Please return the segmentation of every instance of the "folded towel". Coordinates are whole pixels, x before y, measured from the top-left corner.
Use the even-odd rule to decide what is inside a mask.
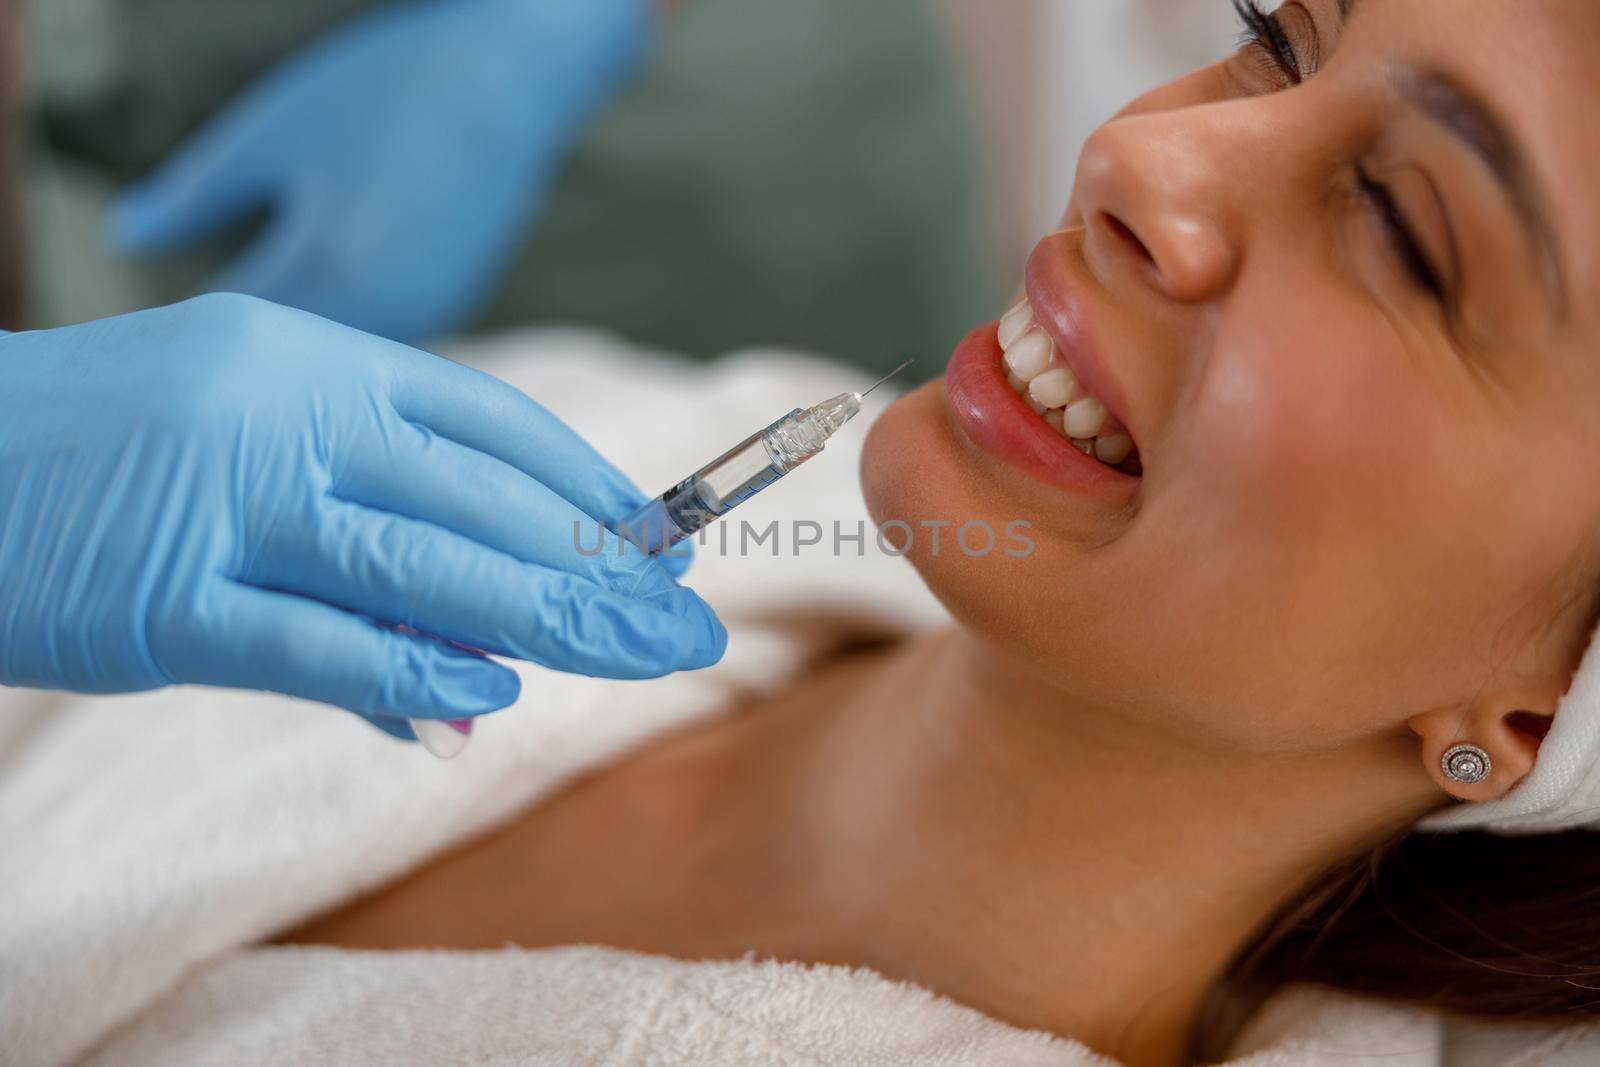
[[[452,845],[504,821],[566,781],[655,735],[787,684],[845,635],[906,633],[947,618],[907,565],[874,552],[856,477],[863,426],[839,435],[826,453],[736,514],[758,527],[786,517],[868,529],[865,553],[766,544],[745,559],[702,550],[690,578],[730,624],[729,656],[716,669],[644,683],[576,678],[521,664],[524,694],[517,707],[483,720],[460,758],[443,764],[341,712],[268,695],[185,688],[111,699],[0,690],[0,1064],[51,1067],[83,1057],[95,1065],[280,1063],[757,1064],[780,1063],[1104,1064],[1076,1043],[1021,1032],[915,988],[860,970],[762,962],[688,962],[595,948],[382,954],[251,945],[402,875]],[[781,353],[746,353],[709,368],[654,358],[588,333],[543,331],[477,349],[472,360],[539,397],[655,492],[775,415],[862,383],[860,375],[834,363]],[[1297,992],[1261,1019],[1241,1046],[1245,1065],[1353,1063],[1378,1050],[1389,1067],[1438,1062],[1439,1024],[1423,1015]]]
[[[1115,1067],[1079,1043],[1012,1028],[907,984],[889,981],[868,970],[763,961],[689,962],[589,946],[534,951],[373,953],[319,948],[252,949],[204,966],[171,995],[101,1046],[79,1067],[171,1067],[176,1064],[245,1064],[261,1067],[337,1064],[343,1067],[433,1067],[438,1064],[514,1064],[520,1067],[756,1067],[842,1065],[853,1067]],[[1232,1067],[1340,1067],[1381,1062],[1386,1067],[1435,1067],[1438,1063],[1438,1025],[1424,1017],[1344,998],[1305,994],[1277,1002],[1259,1026],[1262,1047]]]

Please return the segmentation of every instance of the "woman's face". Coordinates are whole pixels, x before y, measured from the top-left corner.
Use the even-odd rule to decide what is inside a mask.
[[[966,337],[945,377],[903,400],[875,425],[862,468],[873,517],[917,526],[912,562],[961,621],[1013,659],[1017,673],[1064,691],[1075,710],[1144,718],[1197,744],[1282,752],[1391,729],[1419,712],[1470,705],[1491,695],[1550,712],[1584,640],[1600,517],[1600,130],[1600,5],[1572,0],[1295,0],[1255,24],[1262,42],[1141,98],[1087,141],[1064,224],[1033,249],[1025,279],[1036,323],[1053,342],[1012,357],[1019,381],[1037,374],[1041,350],[1111,410],[1102,440],[1125,424],[1138,451],[1115,469],[1081,452],[1014,391],[993,323]],[[1032,555],[934,553],[921,521],[1031,522]]]

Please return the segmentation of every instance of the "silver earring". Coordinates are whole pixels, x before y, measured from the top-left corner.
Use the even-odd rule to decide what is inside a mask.
[[[1442,770],[1446,777],[1455,782],[1470,785],[1481,783],[1488,778],[1492,770],[1492,760],[1485,750],[1473,744],[1462,743],[1452,746],[1444,752],[1441,761]]]

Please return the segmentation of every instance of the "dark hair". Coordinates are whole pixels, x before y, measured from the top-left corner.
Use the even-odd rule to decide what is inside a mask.
[[[1281,912],[1240,955],[1227,978],[1214,990],[1197,1029],[1195,1051],[1200,1062],[1217,1062],[1264,999],[1287,984],[1312,983],[1478,1019],[1570,1023],[1600,1017],[1600,832],[1581,831],[1514,837],[1472,832],[1438,834],[1409,832],[1318,880],[1318,889]]]

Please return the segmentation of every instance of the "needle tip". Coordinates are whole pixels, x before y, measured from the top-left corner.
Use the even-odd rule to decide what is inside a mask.
[[[894,369],[885,375],[866,390],[859,395],[864,397],[900,373],[913,363],[915,362],[915,357],[906,360]]]

